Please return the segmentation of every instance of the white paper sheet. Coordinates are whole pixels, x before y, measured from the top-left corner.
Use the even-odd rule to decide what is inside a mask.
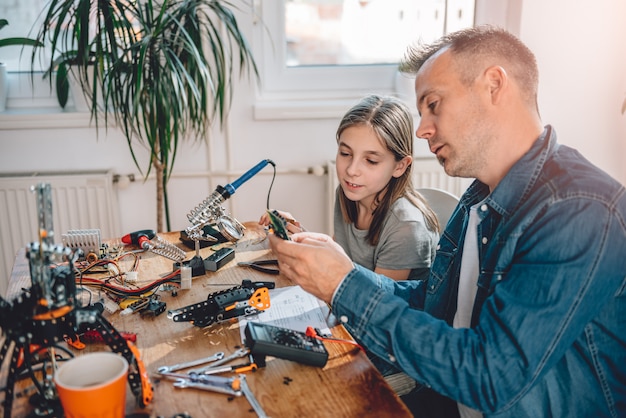
[[[252,315],[244,318],[240,318],[239,322],[242,341],[244,340],[244,333],[247,321],[265,323],[280,327],[303,332],[310,326],[318,329],[322,335],[330,335],[329,324],[332,324],[334,320],[327,305],[316,297],[306,292],[299,286],[291,286],[270,290],[270,308],[256,315]]]

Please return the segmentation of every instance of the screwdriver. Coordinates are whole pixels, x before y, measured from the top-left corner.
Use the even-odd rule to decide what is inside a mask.
[[[123,236],[120,241],[126,245],[137,245],[144,249],[149,249],[150,244],[149,241],[154,238],[156,234],[154,230],[147,229],[136,231]]]

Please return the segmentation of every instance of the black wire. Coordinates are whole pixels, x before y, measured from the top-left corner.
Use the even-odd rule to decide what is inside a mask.
[[[271,160],[268,159],[267,162],[273,166],[273,175],[272,180],[269,187],[267,197],[266,207],[269,211],[270,207],[270,196],[272,188],[276,175],[276,167],[275,163]]]
[[[31,362],[30,354],[30,349],[31,339],[29,338],[26,342],[26,344],[21,345],[24,355],[24,367],[25,374],[31,378],[31,380],[36,388],[38,393],[43,394],[43,389],[42,384],[38,381],[33,368],[33,364]]]
[[[44,359],[34,363],[31,360],[31,355],[34,353],[30,351],[32,341],[29,337],[25,344],[15,345],[14,350],[21,348],[23,350],[24,356],[23,360],[24,362],[23,370],[15,377],[20,380],[29,376],[38,393],[46,400],[44,389],[44,382],[46,378],[46,371],[49,360]],[[55,354],[55,361],[64,361],[75,356],[73,353],[57,344],[53,344],[49,346],[36,351],[48,350],[51,348],[65,352],[70,358],[63,358]],[[35,374],[36,371],[40,371],[42,375],[41,383]],[[41,364],[40,368],[34,367]]]
[[[74,357],[74,356],[73,352],[66,348],[62,346],[58,345],[54,345],[54,347],[58,352],[58,350],[62,351],[68,355],[68,358],[64,358],[58,355],[56,355],[56,361],[66,361]]]

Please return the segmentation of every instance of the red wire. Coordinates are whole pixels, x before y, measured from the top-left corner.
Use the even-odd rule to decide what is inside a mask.
[[[143,287],[130,289],[117,286],[98,279],[87,277],[77,278],[77,283],[85,285],[99,286],[119,294],[123,294],[128,296],[133,295],[140,295],[165,283],[172,282],[172,279],[178,274],[180,274],[180,270],[177,269],[161,279],[155,281]],[[173,282],[175,284],[178,282]]]
[[[350,340],[346,340],[334,338],[321,337],[313,327],[309,326],[306,330],[305,334],[308,336],[324,341],[330,342],[341,343],[352,345],[358,347],[360,350],[365,351],[363,347],[359,344],[354,341]]]

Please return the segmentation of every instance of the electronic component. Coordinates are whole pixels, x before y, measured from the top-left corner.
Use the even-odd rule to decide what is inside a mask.
[[[305,364],[319,367],[323,367],[326,363],[328,359],[328,354],[323,343],[319,340],[309,336],[302,332],[263,323],[248,322],[245,331],[245,343],[251,352],[259,366],[263,367],[265,362],[264,357],[268,355]]]
[[[287,221],[280,215],[278,211],[274,210],[267,210],[267,213],[270,219],[271,231],[277,236],[285,240],[290,240],[287,231]]]
[[[192,268],[189,266],[181,266],[180,269],[180,288],[183,289],[190,289],[192,285]]]
[[[225,247],[216,251],[208,257],[204,259],[205,270],[215,272],[230,261],[234,259],[235,253],[233,249],[229,247]]]
[[[148,303],[144,308],[139,311],[142,318],[143,317],[148,316],[152,316],[156,317],[165,311],[166,307],[166,303],[162,301],[157,300],[153,298],[151,298]]]
[[[94,262],[101,258],[101,256],[105,248],[102,243],[101,238],[101,233],[100,229],[84,229],[80,230],[70,230],[65,234],[61,235],[63,246],[76,250],[81,250],[83,254],[82,255],[90,262]]]
[[[206,273],[204,262],[201,256],[197,255],[190,259],[180,262],[173,263],[173,267],[174,271],[179,269],[184,266],[191,268],[192,272],[192,277],[200,276]]]

